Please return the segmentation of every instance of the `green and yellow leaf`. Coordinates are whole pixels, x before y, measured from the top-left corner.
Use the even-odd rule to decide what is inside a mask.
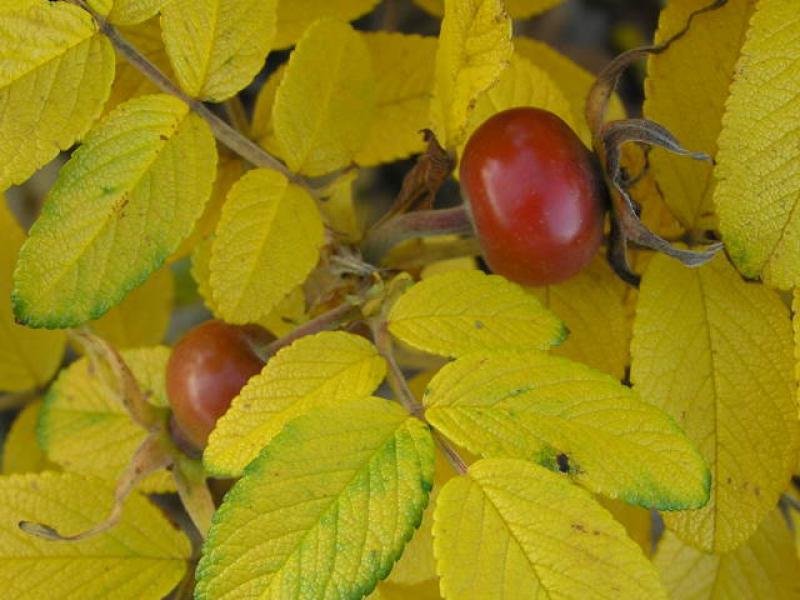
[[[626,286],[612,271],[604,257],[598,256],[579,274],[562,283],[529,290],[539,298],[543,305],[559,317],[563,319],[570,333],[563,344],[553,349],[553,353],[578,361],[605,372],[620,380],[624,377],[629,360],[629,346],[631,335],[631,325],[624,302]]]
[[[428,421],[457,444],[485,457],[505,457],[532,460],[549,468],[568,472],[571,478],[594,492],[642,506],[670,510],[702,507],[708,499],[710,482],[708,469],[697,451],[670,417],[638,397],[636,393],[613,378],[583,365],[538,351],[479,353],[462,357],[441,369],[428,386],[424,400]]]
[[[701,452],[712,470],[713,491],[708,505],[702,510],[665,515],[667,525],[687,542],[707,551],[720,553],[733,550],[753,534],[783,491],[797,460],[800,437],[794,367],[792,328],[787,310],[778,295],[762,286],[744,283],[723,255],[701,268],[689,269],[661,254],[650,261],[640,288],[632,346],[632,381],[643,398],[672,415]]]
[[[278,0],[171,0],[163,6],[161,21],[164,43],[178,81],[185,92],[194,97],[213,102],[220,102],[229,98],[248,85],[261,69],[272,46],[276,30],[276,13]]]
[[[227,596],[296,599],[358,598],[370,593],[380,579],[385,578],[421,519],[433,481],[434,461],[433,441],[427,426],[405,412],[399,405],[378,398],[367,398],[335,407],[316,410],[291,422],[248,467],[243,478],[232,488],[216,514],[198,567],[196,597],[200,600]]]
[[[92,17],[84,10],[65,2],[54,3],[43,0],[7,1],[0,3],[0,54],[2,58],[0,80],[0,189],[23,182],[39,168],[51,161],[62,150],[66,150],[84,135],[101,112],[109,93],[114,74],[114,53],[110,42],[98,32]]]
[[[13,299],[16,317],[24,323],[38,327],[69,327],[100,317],[162,265],[190,232],[210,195],[216,165],[216,148],[209,127],[182,102],[170,96],[156,95],[134,99],[117,108],[92,132],[63,168],[20,254],[16,271]]]
[[[727,253],[746,277],[760,277],[771,286],[787,289],[800,284],[800,183],[800,47],[800,37],[794,34],[800,25],[800,12],[782,0],[760,0],[751,20],[729,96],[726,100],[715,173],[718,180],[714,198],[719,216],[720,227]]]
[[[740,548],[724,554],[707,554],[684,543],[672,532],[666,531],[658,547],[654,562],[661,574],[662,579],[673,600],[790,600],[800,597],[800,584],[797,577],[800,567],[792,534],[780,510],[774,509],[767,516],[757,531]]]
[[[436,54],[437,38],[384,32],[368,33],[363,36],[371,55],[373,68],[376,75],[376,115],[364,144],[355,155],[355,161],[362,166],[369,166],[401,159],[424,150],[425,145],[419,131],[429,126],[429,114],[434,75],[434,63],[429,58]]]
[[[378,387],[385,374],[385,364],[373,345],[362,337],[343,332],[324,332],[311,336],[303,337],[271,358],[262,372],[251,379],[233,401],[230,409],[217,423],[204,454],[204,461],[209,471],[218,475],[238,475],[283,428],[289,421],[317,407],[335,406],[352,399],[368,396]]]
[[[142,285],[134,290],[119,304],[113,308],[100,319],[90,324],[96,334],[104,338],[116,348],[132,348],[159,344],[163,339],[167,331],[172,313],[174,294],[174,282],[171,270],[165,267],[156,272]]]
[[[643,108],[645,116],[668,128],[683,146],[693,151],[703,151],[715,157],[728,92],[734,77],[734,69],[755,3],[750,0],[731,0],[722,8],[695,17],[688,32],[665,52],[650,55],[647,66],[648,76],[645,82],[646,99]],[[713,168],[708,162],[690,160],[662,150],[656,150],[650,154],[651,168],[668,206],[685,227],[700,230],[717,228],[713,201],[714,189]],[[660,43],[684,28],[690,14],[700,6],[696,0],[672,0],[661,13],[655,42]]]
[[[329,19],[322,19],[308,29],[291,55],[286,71],[278,86],[272,112],[274,133],[280,152],[291,170],[313,176],[326,174],[348,165],[367,139],[376,109],[376,84],[369,51],[362,37],[347,24]]]
[[[112,24],[126,26],[135,25],[146,21],[160,12],[163,7],[173,0],[113,0],[113,5],[108,15],[108,19]]]
[[[68,473],[41,473],[0,477],[0,584],[6,597],[18,600],[104,600],[110,598],[135,598],[139,600],[161,600],[176,586],[185,574],[191,554],[190,541],[168,521],[157,508],[139,494],[134,494],[126,501],[121,521],[109,532],[73,543],[55,542],[34,537],[18,528],[21,520],[46,523],[68,536],[86,530],[107,517],[112,505],[114,487],[105,482]]]
[[[513,55],[513,45],[511,41],[511,21],[505,11],[502,0],[446,0],[436,59],[433,97],[431,107],[431,120],[440,144],[449,149],[456,149],[465,140],[467,123],[472,108],[479,95],[497,81]]]
[[[132,421],[118,396],[119,392],[113,383],[105,380],[100,372],[92,367],[89,358],[82,358],[62,372],[47,394],[38,422],[38,440],[48,458],[68,471],[95,477],[114,483],[128,465],[135,451],[148,434],[144,429]],[[131,369],[146,396],[153,399],[153,405],[166,406],[165,371],[170,351],[166,346],[122,351],[122,356]],[[139,487],[147,492],[162,492],[174,489],[169,473],[162,471],[148,476]]]
[[[34,330],[15,324],[11,303],[12,278],[18,252],[25,239],[25,234],[8,208],[4,197],[0,194],[0,231],[3,235],[0,239],[0,391],[16,392],[43,387],[54,375],[61,362],[66,342],[66,336],[63,332]]]
[[[18,415],[14,421],[4,441],[2,453],[2,471],[3,475],[27,473],[36,473],[46,470],[54,470],[58,469],[57,465],[49,461],[39,446],[36,435],[37,422],[42,405],[42,400],[38,399],[25,407]]]
[[[343,21],[350,21],[369,13],[380,0],[337,0],[333,2],[329,0],[280,0],[278,5],[276,48],[285,48],[294,44],[314,22],[321,18],[327,17]]]
[[[564,477],[527,462],[511,459],[489,459],[473,464],[466,475],[452,479],[439,494],[434,519],[434,541],[443,594],[449,600],[491,600],[495,599],[552,598],[583,600],[587,598],[612,598],[616,600],[667,599],[656,571],[621,525],[585,491],[573,485]]]
[[[540,304],[537,299],[522,288],[499,276],[486,275],[479,271],[466,271],[460,270],[433,276],[415,285],[399,299],[390,312],[388,323],[390,332],[405,343],[423,351],[444,356],[458,356],[472,352],[505,349],[547,348],[562,342],[567,332],[562,322]]]
[[[232,187],[225,203],[212,247],[210,266],[210,282],[215,305],[226,321],[233,323],[255,322],[269,313],[287,294],[304,281],[319,260],[319,250],[324,240],[324,227],[314,201],[306,190],[288,181],[286,177],[276,171],[257,169],[249,172]]]

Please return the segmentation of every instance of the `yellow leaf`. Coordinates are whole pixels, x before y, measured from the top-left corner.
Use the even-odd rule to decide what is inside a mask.
[[[210,281],[215,304],[226,321],[233,323],[255,322],[269,313],[293,288],[302,283],[317,263],[324,238],[323,224],[313,199],[302,187],[292,184],[279,172],[263,169],[256,169],[249,172],[232,187],[226,200],[213,244],[210,265]]]
[[[443,594],[449,600],[475,600],[549,598],[583,600],[587,598],[611,598],[618,600],[667,600],[656,571],[622,527],[585,491],[573,485],[564,477],[520,460],[492,459],[473,463],[466,475],[452,479],[439,494],[434,519],[434,541]]]
[[[25,181],[35,170],[51,161],[61,150],[65,150],[83,136],[100,113],[107,98],[114,75],[114,54],[110,41],[98,33],[92,17],[84,10],[64,2],[52,3],[45,0],[30,0],[23,2],[5,2],[0,5],[0,42],[2,62],[0,79],[0,189]]]
[[[423,351],[444,356],[458,356],[476,351],[487,352],[498,349],[546,348],[560,343],[566,337],[566,330],[560,320],[540,305],[538,300],[523,289],[499,276],[487,275],[479,271],[455,271],[431,277],[415,285],[399,299],[390,312],[388,323],[390,332],[404,342]]]
[[[755,3],[751,0],[730,0],[724,7],[695,17],[688,32],[665,52],[650,55],[647,66],[648,74],[645,84],[646,99],[643,108],[645,116],[667,127],[687,149],[715,155],[728,91],[734,76],[734,68]],[[711,164],[692,160],[657,149],[650,156],[651,167],[668,206],[685,227],[699,230],[716,228],[713,200],[714,184]],[[672,0],[661,13],[655,40],[658,44],[684,28],[689,15],[699,7],[697,0]]]
[[[221,216],[223,205],[231,188],[243,175],[245,171],[242,160],[219,145],[218,150],[219,159],[216,177],[209,202],[207,203],[203,213],[197,221],[191,234],[182,243],[169,262],[174,262],[190,254],[197,244],[203,240],[213,235]]]
[[[373,593],[368,598],[368,600],[442,600],[439,590],[438,579],[414,585],[405,585],[395,584],[385,581],[380,582]]]
[[[174,75],[165,50],[158,18],[154,18],[144,23],[129,27],[120,27],[120,33],[152,63],[168,77],[174,81]],[[106,103],[104,110],[108,113],[121,104],[133,98],[144,95],[158,93],[159,89],[125,58],[117,52],[116,61],[116,72],[109,99]]]
[[[581,362],[605,372],[621,380],[629,361],[629,345],[631,334],[631,326],[624,302],[626,286],[612,271],[604,257],[597,256],[592,263],[577,275],[560,284],[530,289],[545,306],[564,321],[570,333],[564,343],[554,349],[553,353]]]
[[[121,105],[93,130],[63,168],[19,256],[13,298],[15,313],[22,322],[37,327],[69,327],[100,317],[162,265],[189,233],[210,195],[216,165],[216,149],[208,125],[182,102],[170,96],[157,95],[138,98]]]
[[[11,299],[12,276],[18,252],[25,239],[24,233],[7,207],[5,198],[0,194],[0,279],[0,391],[16,392],[43,387],[55,373],[61,362],[66,342],[66,336],[63,332],[34,330],[15,324],[12,312]]]
[[[282,156],[291,170],[313,176],[322,175],[348,165],[363,144],[369,132],[375,111],[376,87],[369,52],[362,38],[348,24],[324,18],[309,28],[290,57],[286,72],[278,87],[272,112],[274,132]]]
[[[497,81],[513,55],[513,45],[511,41],[511,20],[505,12],[502,0],[447,0],[439,38],[439,44],[436,56],[434,88],[431,110],[431,120],[439,142],[448,149],[456,149],[465,139],[465,130],[471,109],[479,95]]]
[[[258,323],[277,337],[286,335],[302,324],[309,320],[309,316],[306,311],[306,302],[302,285],[295,288],[285,296],[269,314],[259,320]]]
[[[577,363],[535,350],[464,356],[442,368],[428,386],[424,400],[428,421],[457,444],[485,457],[523,458],[569,474],[571,478],[595,492],[633,504],[669,510],[701,507],[708,501],[710,482],[708,469],[696,450],[669,416],[639,398],[636,393],[609,376]]]
[[[653,511],[620,501],[600,496],[595,499],[612,514],[615,520],[624,526],[630,538],[634,540],[642,549],[646,556],[650,556],[653,551]]]
[[[518,55],[512,54],[508,68],[503,71],[496,84],[479,95],[474,109],[468,119],[465,142],[475,129],[490,117],[496,113],[509,108],[524,106],[531,106],[547,110],[562,118],[574,132],[577,128],[577,123],[571,106],[555,82],[544,71]],[[459,154],[463,156],[463,149]]]
[[[174,296],[174,282],[171,270],[167,267],[159,270],[142,285],[132,291],[124,301],[113,308],[100,319],[90,325],[96,334],[104,338],[116,348],[129,348],[159,344],[162,341],[169,325],[172,312]]]
[[[394,566],[389,576],[385,581],[394,585],[407,587],[422,584],[428,581],[439,579],[436,573],[436,563],[433,552],[433,523],[434,509],[439,494],[444,485],[456,474],[441,452],[437,452],[435,459],[434,486],[431,492],[429,504],[425,510],[422,521],[417,530],[405,548],[401,557]]]
[[[337,19],[341,21],[351,21],[371,11],[380,0],[282,0],[278,2],[277,34],[275,44],[275,48],[285,48],[292,45],[300,38],[310,25],[320,18],[327,17]]]
[[[105,600],[109,598],[135,598],[139,600],[159,600],[168,594],[184,576],[191,553],[190,541],[168,521],[159,510],[141,495],[135,493],[126,501],[121,521],[109,532],[74,543],[55,542],[34,537],[17,527],[21,520],[45,523],[68,535],[86,530],[105,518],[112,506],[113,488],[104,482],[67,473],[43,473],[0,477],[0,583],[5,597],[17,600]]]
[[[323,198],[320,204],[320,209],[326,224],[339,237],[345,242],[354,243],[360,240],[362,236],[363,226],[362,214],[359,212],[353,188],[359,174],[358,170],[353,170],[340,176],[329,189],[327,197]]]
[[[244,477],[231,489],[214,518],[197,571],[197,600],[246,597],[293,599],[359,598],[371,592],[379,580],[386,576],[422,517],[433,480],[434,446],[428,427],[396,404],[382,399],[366,398],[330,408],[316,410],[292,421],[248,467]]]
[[[712,469],[713,490],[710,502],[702,510],[665,515],[666,522],[683,540],[707,551],[727,552],[745,541],[775,504],[796,463],[800,438],[794,369],[792,333],[788,312],[778,296],[763,286],[745,283],[722,255],[703,267],[692,270],[663,255],[654,256],[647,266],[639,293],[632,346],[632,380],[642,397],[672,415],[698,447]]]
[[[325,332],[302,338],[272,357],[260,374],[253,377],[233,401],[230,409],[217,423],[204,454],[204,461],[208,470],[216,475],[238,475],[281,430],[292,419],[316,407],[337,405],[345,401],[370,395],[380,383],[385,375],[385,363],[371,343],[358,336],[342,332]]]
[[[739,549],[723,554],[707,554],[681,542],[672,532],[667,531],[659,544],[654,561],[673,600],[787,600],[799,598],[800,590],[797,575],[800,571],[792,534],[781,512],[774,508],[767,516],[757,531]]]
[[[157,14],[169,0],[113,0],[113,6],[108,14],[109,21],[117,25],[133,25],[144,22]]]
[[[34,473],[46,470],[55,470],[59,467],[47,459],[39,446],[36,436],[37,423],[42,404],[42,400],[36,400],[28,405],[19,413],[5,439],[2,452],[2,471],[4,475],[19,473]]]
[[[794,35],[800,24],[800,11],[780,0],[761,0],[751,20],[741,57],[736,67],[737,74],[726,103],[715,173],[718,179],[714,200],[719,214],[720,226],[727,252],[742,273],[749,277],[761,277],[771,286],[786,289],[800,284],[800,213],[797,209],[800,200],[800,36]]]
[[[561,91],[569,103],[573,114],[572,122],[576,127],[575,131],[588,147],[591,147],[591,137],[585,117],[585,102],[589,91],[595,81],[595,75],[585,70],[570,59],[544,43],[530,38],[516,37],[514,41],[516,52],[548,75]],[[624,119],[626,115],[624,107],[616,93],[612,98],[607,115],[608,120]]]
[[[505,0],[505,5],[508,12],[515,19],[522,19],[530,17],[545,11],[561,3],[564,0]],[[433,15],[441,17],[444,13],[444,0],[413,0],[420,6]]]
[[[91,367],[89,359],[84,357],[63,370],[48,392],[39,418],[38,433],[39,442],[47,457],[66,470],[100,478],[113,483],[128,465],[135,451],[148,433],[132,421],[119,399],[117,390]],[[122,355],[147,397],[154,397],[153,405],[166,405],[165,371],[170,349],[164,346],[123,351]],[[146,477],[139,488],[150,492],[163,492],[175,489],[169,473],[162,471]]]
[[[277,0],[171,0],[163,6],[161,21],[165,46],[179,83],[189,95],[211,102],[220,102],[229,98],[248,85],[261,69],[275,37]]]
[[[261,146],[274,155],[279,156],[282,151],[275,138],[273,118],[273,108],[278,88],[282,81],[286,71],[285,63],[271,73],[259,91],[253,111],[251,130],[251,137],[257,141]]]
[[[201,297],[206,308],[217,318],[222,318],[213,299],[213,295],[210,283],[210,271],[209,267],[211,256],[213,238],[210,237],[201,241],[195,246],[191,256],[191,262],[190,273],[197,286],[197,292]]]
[[[425,145],[419,131],[429,125],[430,100],[433,86],[434,64],[430,57],[436,54],[437,38],[384,32],[376,32],[362,35],[371,54],[373,68],[376,75],[377,113],[364,145],[355,155],[355,162],[364,167],[405,158],[411,154],[423,152]]]

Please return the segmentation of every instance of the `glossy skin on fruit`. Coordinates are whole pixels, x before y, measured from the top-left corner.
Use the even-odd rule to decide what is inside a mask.
[[[169,359],[166,372],[167,392],[180,442],[187,442],[196,449],[204,449],[209,435],[220,416],[226,412],[232,401],[250,377],[260,372],[264,365],[253,347],[264,346],[275,338],[265,330],[256,326],[237,326],[228,324],[220,320],[212,320],[200,324],[189,331],[176,344]]]
[[[493,271],[521,284],[536,286],[560,282],[574,275],[587,265],[597,251],[603,238],[604,201],[603,184],[591,154],[567,124],[556,115],[541,109],[526,107],[499,112],[478,127],[466,144],[460,164],[460,181],[486,261]]]

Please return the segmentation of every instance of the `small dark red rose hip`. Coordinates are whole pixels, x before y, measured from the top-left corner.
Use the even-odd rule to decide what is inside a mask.
[[[560,282],[576,274],[591,261],[603,238],[604,198],[603,183],[590,153],[577,136],[561,118],[543,109],[526,107],[506,110],[494,115],[477,128],[466,144],[460,164],[460,181],[486,262],[494,272],[524,285],[545,285]]]
[[[263,347],[275,338],[265,330],[254,325],[240,326],[231,325],[219,320],[211,320],[198,325],[185,334],[176,344],[168,362],[166,375],[167,393],[172,410],[176,437],[183,443],[187,442],[197,450],[204,448],[209,435],[220,416],[226,412],[232,401],[250,377],[260,372],[264,364],[255,351],[255,347]]]

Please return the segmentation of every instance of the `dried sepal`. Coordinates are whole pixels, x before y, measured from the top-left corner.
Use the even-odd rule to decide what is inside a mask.
[[[605,123],[606,111],[619,79],[627,67],[649,54],[661,53],[688,31],[694,18],[699,14],[717,9],[726,4],[728,0],[717,0],[692,13],[683,28],[661,44],[632,49],[618,56],[603,69],[587,96],[586,107],[586,118],[591,131],[594,149],[603,167],[603,173],[611,196],[612,214],[612,228],[608,251],[608,259],[615,272],[624,280],[635,285],[639,282],[638,277],[629,266],[626,249],[629,242],[664,253],[691,267],[702,265],[713,257],[723,247],[721,243],[711,243],[701,250],[687,250],[676,247],[650,230],[641,222],[638,207],[628,190],[632,185],[621,166],[621,148],[625,143],[632,142],[651,147],[658,146],[676,154],[698,160],[714,161],[708,154],[685,150],[667,129],[655,122],[644,119],[630,119]]]

